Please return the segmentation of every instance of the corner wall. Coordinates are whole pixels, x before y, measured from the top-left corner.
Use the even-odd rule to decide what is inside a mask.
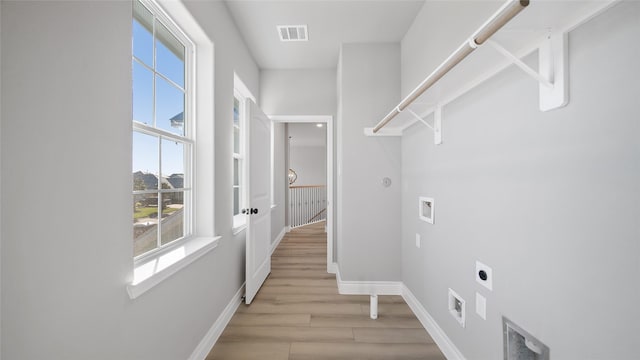
[[[376,124],[399,100],[400,86],[400,44],[391,43],[387,44],[342,44],[338,73],[339,95],[338,102],[337,135],[338,182],[337,193],[338,262],[342,279],[349,281],[395,281],[400,280],[400,174],[400,140],[396,138],[366,137],[362,129]],[[383,177],[389,177],[393,184],[386,189],[382,184]]]
[[[434,146],[431,131],[420,125],[409,128],[402,139],[402,280],[467,359],[501,359],[503,350],[501,316],[506,316],[550,347],[552,359],[629,359],[637,357],[636,343],[640,335],[640,309],[640,292],[638,256],[640,252],[640,142],[637,110],[640,73],[636,64],[640,54],[636,39],[640,31],[640,3],[624,2],[569,33],[570,103],[564,108],[543,113],[538,110],[538,84],[513,66],[444,108],[443,113],[443,145]],[[434,28],[427,21],[431,3],[427,3],[402,43],[404,82],[423,79],[430,69],[426,68],[424,44],[431,44],[431,36],[447,36],[453,24]],[[451,288],[466,300],[466,328],[461,328],[447,310],[447,288]],[[420,221],[416,213],[418,195],[435,197],[435,225]],[[493,291],[489,291],[474,281],[476,259],[493,268]],[[475,314],[475,293],[483,294],[487,300],[487,321]],[[422,235],[422,247],[415,248],[415,233]],[[462,8],[459,2],[447,5]]]

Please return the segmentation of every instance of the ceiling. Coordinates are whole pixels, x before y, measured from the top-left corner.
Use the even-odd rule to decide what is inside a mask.
[[[262,0],[225,0],[227,6],[238,28],[260,69],[328,69],[337,68],[340,43],[398,42],[403,38],[425,0],[323,0],[294,0],[284,1]],[[308,25],[309,42],[280,42],[276,25]]]

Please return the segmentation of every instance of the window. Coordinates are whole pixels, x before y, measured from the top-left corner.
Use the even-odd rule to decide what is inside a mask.
[[[234,95],[233,106],[233,217],[234,221],[233,225],[234,229],[242,227],[246,222],[246,218],[241,212],[245,199],[245,189],[246,187],[244,173],[244,128],[243,124],[244,120],[244,107],[245,99],[236,91]]]
[[[245,125],[248,120],[245,112],[247,101],[255,101],[255,99],[247,87],[235,73],[234,76],[233,122],[233,228],[237,231],[241,230],[246,223],[246,216],[242,214],[242,210],[246,205],[246,196],[247,182],[245,170],[246,150],[245,142],[246,140],[246,127]]]
[[[190,103],[194,96],[189,75],[192,71],[190,59],[193,46],[183,33],[159,11],[151,11],[156,8],[140,1],[133,1],[133,54],[132,58],[133,78],[133,146],[132,150],[133,180],[133,229],[134,257],[152,253],[190,235],[192,231],[192,194],[194,134],[194,122]]]

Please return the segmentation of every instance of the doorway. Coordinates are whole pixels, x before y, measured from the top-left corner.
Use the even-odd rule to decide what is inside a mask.
[[[326,130],[326,170],[325,174],[326,178],[326,213],[318,215],[326,218],[327,246],[327,272],[332,273],[336,273],[336,268],[334,236],[335,223],[334,178],[334,150],[333,116],[324,115],[290,116],[269,116],[274,124],[312,124],[316,126],[320,123]],[[281,176],[285,178],[285,183],[287,187],[285,194],[289,193],[289,169],[287,166],[284,173],[277,173],[272,170],[272,179]],[[272,140],[272,169],[274,169],[274,153],[273,146],[274,142]],[[316,213],[312,214],[312,217],[317,215],[323,209],[316,209]],[[287,226],[291,226],[289,219],[285,216]],[[286,195],[284,204],[288,204],[288,195]],[[273,181],[274,185],[279,182]],[[288,137],[283,140],[288,141]]]

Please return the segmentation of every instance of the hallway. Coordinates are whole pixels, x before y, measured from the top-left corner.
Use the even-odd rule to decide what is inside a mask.
[[[377,320],[369,319],[369,296],[339,295],[334,274],[326,273],[326,236],[324,232],[324,221],[292,230],[286,235],[272,256],[272,272],[251,305],[241,305],[206,360],[219,359],[413,359],[439,360],[445,358],[400,296],[379,296],[379,316]]]

